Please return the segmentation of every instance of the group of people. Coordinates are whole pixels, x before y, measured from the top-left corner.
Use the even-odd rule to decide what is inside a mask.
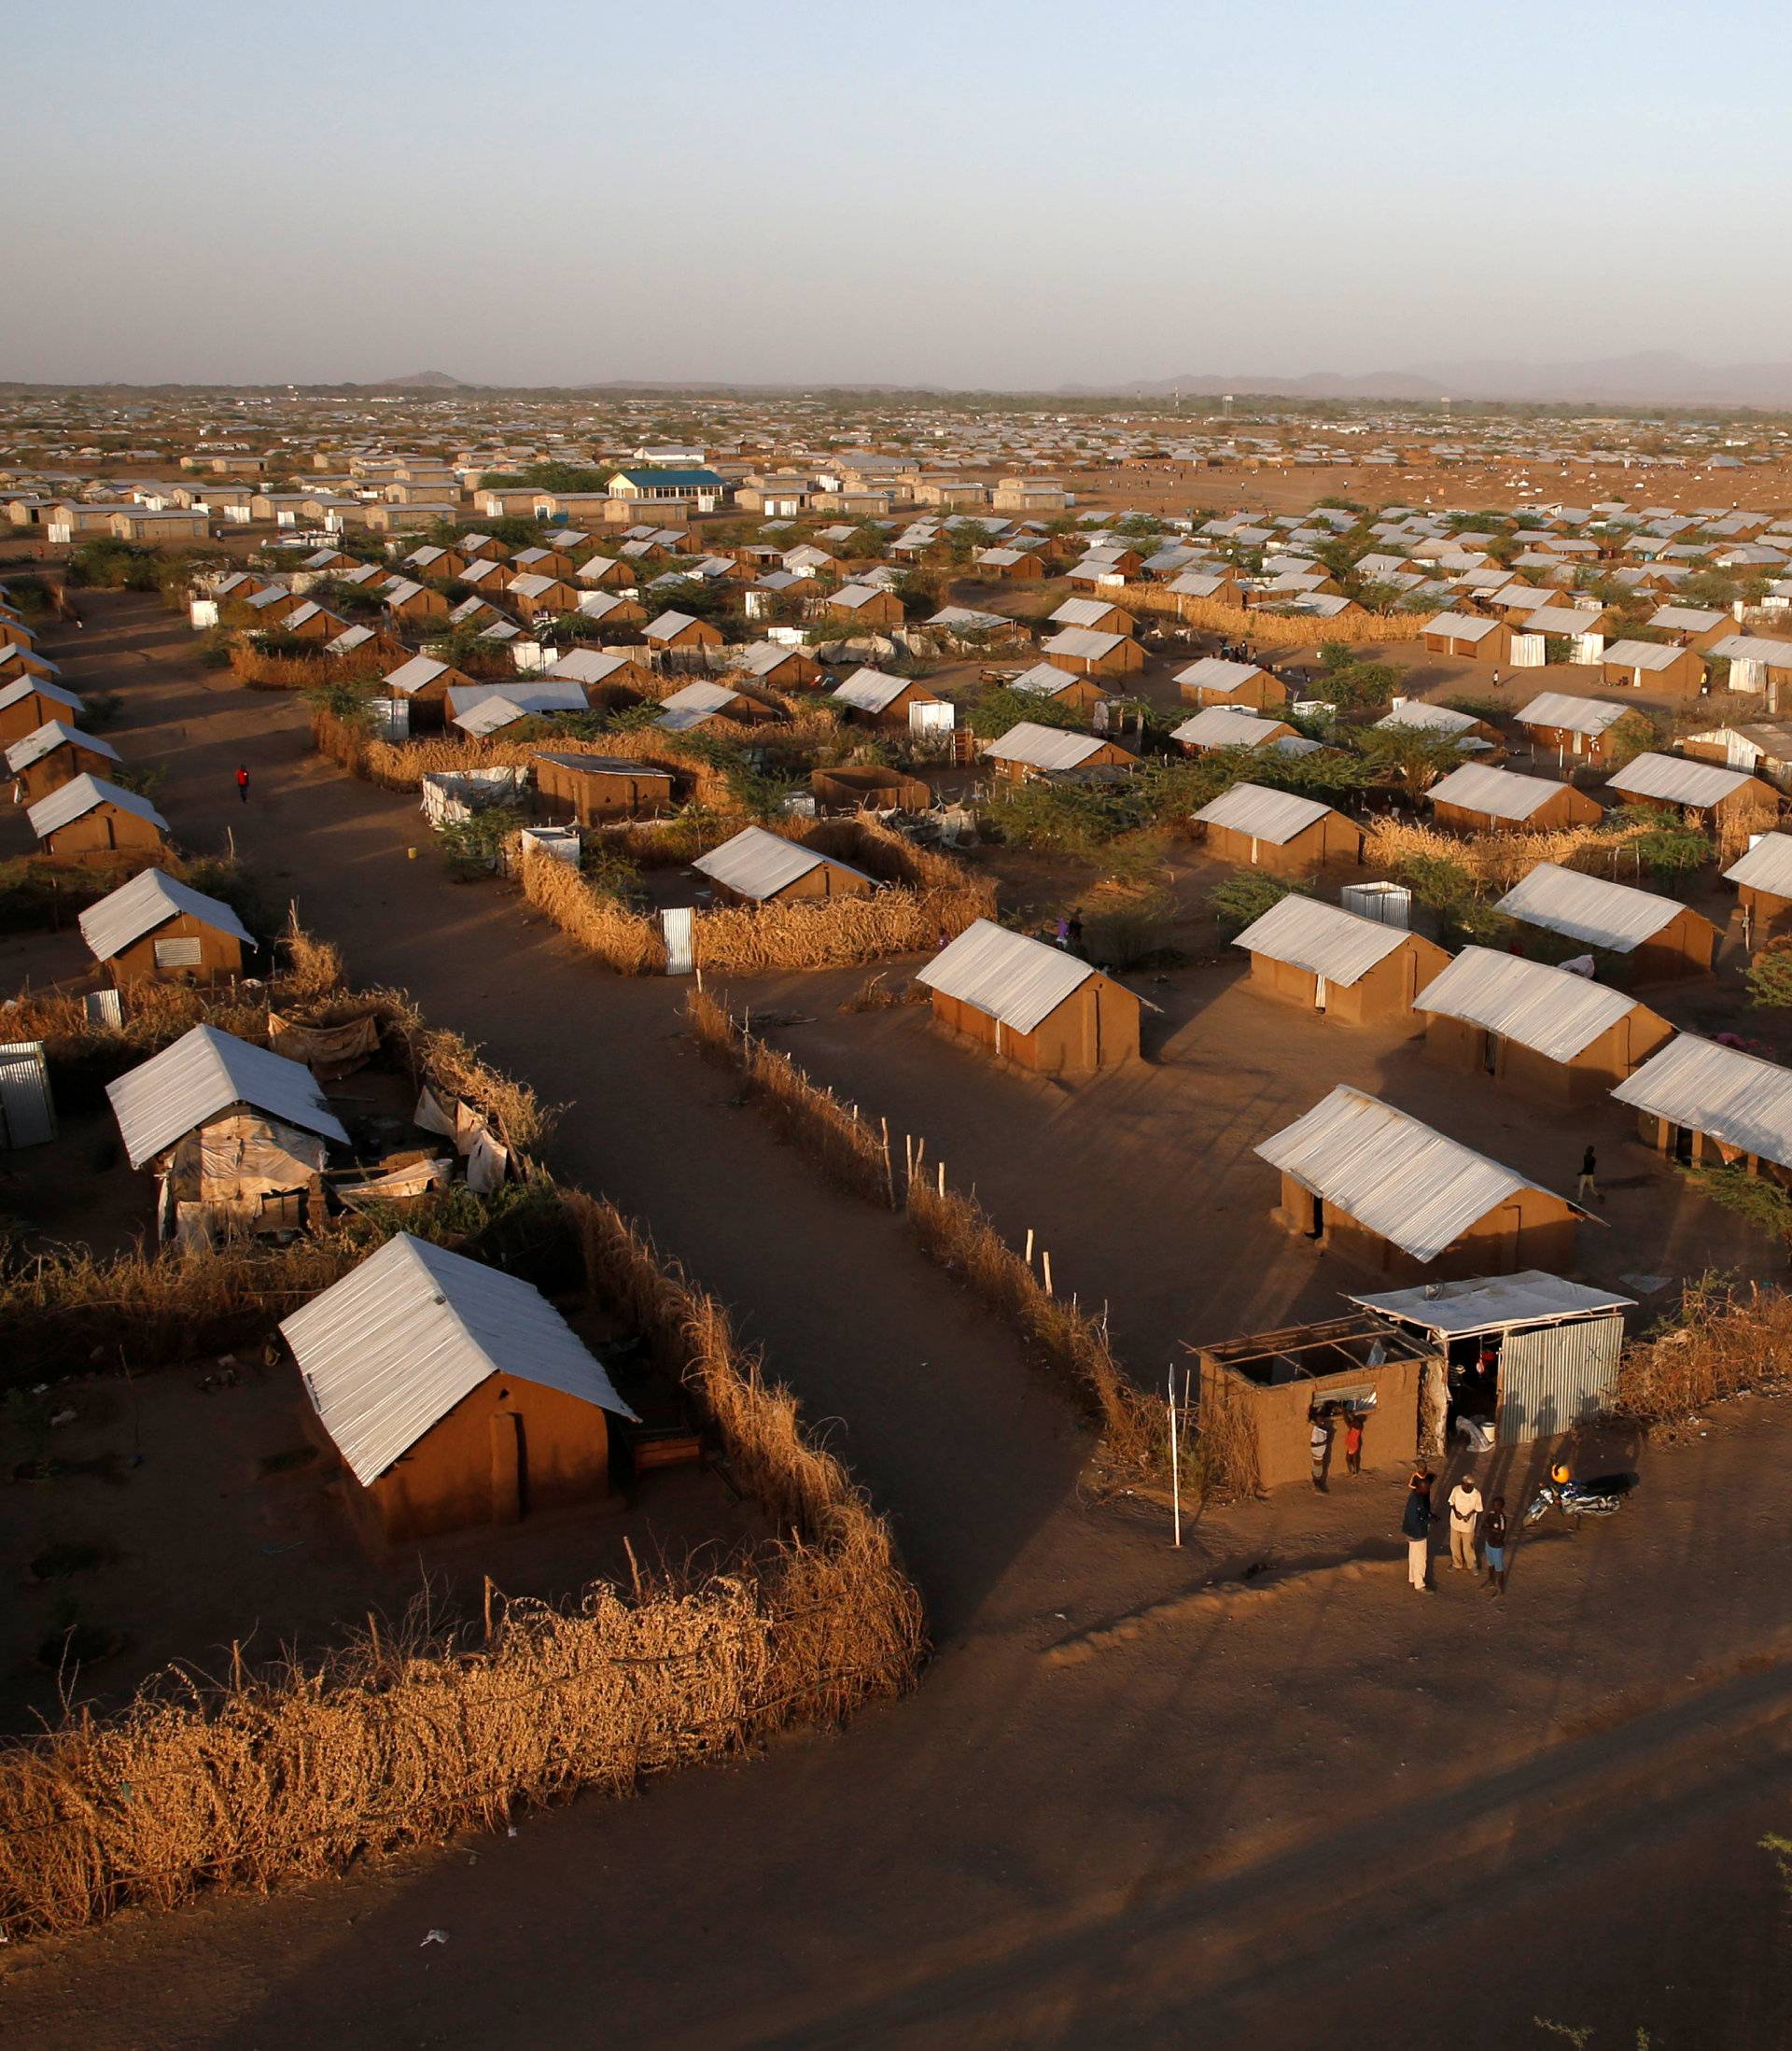
[[[1084,952],[1084,926],[1079,906],[1067,915],[1060,915],[1056,920],[1053,934],[1053,943],[1061,949],[1085,959]]]
[[[1335,1426],[1332,1407],[1309,1410],[1309,1439],[1312,1483],[1317,1491],[1324,1494]],[[1349,1409],[1344,1413],[1344,1447],[1347,1474],[1360,1474],[1365,1413],[1362,1410]]]
[[[1472,1572],[1484,1567],[1484,1586],[1496,1596],[1505,1595],[1507,1573],[1508,1522],[1505,1496],[1498,1495],[1485,1502],[1472,1472],[1464,1471],[1446,1499],[1452,1570]],[[1429,1591],[1432,1533],[1438,1517],[1432,1501],[1433,1475],[1422,1468],[1410,1476],[1401,1527],[1408,1546],[1408,1582],[1415,1590]]]

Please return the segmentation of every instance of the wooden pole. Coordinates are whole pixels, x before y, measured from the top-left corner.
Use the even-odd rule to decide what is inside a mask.
[[[888,1198],[891,1210],[897,1208],[893,1184],[893,1171],[888,1120],[886,1116],[880,1119],[882,1150]]]
[[[1173,1365],[1168,1374],[1169,1416],[1172,1474],[1173,1521],[1173,1544],[1178,1549],[1182,1546],[1180,1502],[1180,1469],[1176,1397]]]
[[[1035,1237],[1034,1229],[1029,1228],[1026,1232],[1025,1252],[1025,1260],[1030,1271],[1033,1262],[1034,1242]]]
[[[937,1191],[940,1198],[944,1199],[945,1195],[945,1165],[942,1159],[937,1164]]]
[[[1042,1249],[1041,1257],[1043,1269],[1044,1292],[1049,1298],[1053,1293],[1052,1268],[1049,1251]]]

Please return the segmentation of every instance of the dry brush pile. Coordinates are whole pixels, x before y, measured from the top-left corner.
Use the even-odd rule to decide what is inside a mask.
[[[246,640],[232,640],[228,656],[230,672],[236,681],[252,689],[297,691],[314,690],[321,682],[373,682],[390,667],[386,660],[377,653],[357,652],[343,656],[315,657],[270,653]]]
[[[780,1536],[727,1573],[639,1579],[630,1591],[594,1582],[575,1605],[498,1604],[488,1628],[440,1626],[419,1608],[395,1632],[374,1626],[319,1665],[294,1660],[215,1681],[179,1670],[161,1677],[117,1718],[76,1711],[59,1727],[0,1752],[0,1930],[9,1940],[74,1930],[133,1905],[171,1908],[211,1888],[272,1889],[511,1818],[584,1790],[623,1792],[652,1774],[747,1750],[793,1722],[834,1720],[912,1684],[925,1651],[923,1616],[884,1525],[838,1463],[805,1439],[794,1401],[739,1350],[725,1314],[607,1204],[572,1194],[563,1200],[591,1288],[630,1317],[718,1435],[737,1482],[757,1498]]]
[[[1792,1292],[1753,1285],[1743,1291],[1718,1277],[1705,1276],[1686,1285],[1677,1316],[1656,1333],[1625,1346],[1607,1407],[1614,1413],[1648,1426],[1673,1426],[1689,1420],[1712,1404],[1754,1389],[1782,1389],[1792,1384]]]

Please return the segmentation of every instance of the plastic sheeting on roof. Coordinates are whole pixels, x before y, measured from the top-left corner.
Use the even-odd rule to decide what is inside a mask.
[[[1522,1189],[1545,1187],[1460,1144],[1365,1092],[1340,1084],[1312,1110],[1254,1148],[1259,1158],[1422,1263],[1437,1257],[1476,1222]]]
[[[1615,1099],[1673,1124],[1698,1131],[1725,1145],[1792,1168],[1792,1070],[1694,1035],[1683,1034],[1652,1057],[1612,1090]]]
[[[348,1137],[307,1067],[208,1025],[199,1025],[106,1088],[132,1166],[138,1167],[188,1133],[239,1103],[299,1129],[346,1144]]]
[[[989,1015],[1015,1033],[1029,1033],[1098,971],[1065,950],[979,919],[917,974],[917,981]]]
[[[78,921],[83,939],[98,961],[109,961],[157,927],[178,916],[188,916],[250,947],[254,941],[231,906],[150,867],[79,913]]]
[[[632,1420],[637,1415],[620,1398],[605,1370],[551,1304],[529,1283],[400,1232],[346,1276],[280,1323],[321,1421],[359,1482],[371,1484],[481,1383],[496,1372],[553,1389]]]
[[[1291,892],[1237,935],[1231,945],[1324,977],[1330,983],[1348,988],[1411,937],[1407,929],[1361,916],[1325,902]]]
[[[1460,1019],[1515,1041],[1551,1061],[1566,1062],[1636,1008],[1636,999],[1563,969],[1477,946],[1466,947],[1427,987],[1413,1008]]]

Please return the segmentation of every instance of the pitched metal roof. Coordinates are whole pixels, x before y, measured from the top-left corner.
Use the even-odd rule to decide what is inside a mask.
[[[1637,1007],[1635,999],[1570,971],[1477,946],[1468,946],[1428,986],[1413,1008],[1461,1019],[1515,1041],[1551,1061],[1567,1061]]]
[[[871,667],[860,667],[833,691],[831,696],[836,702],[852,709],[869,712],[882,712],[914,683],[914,680],[888,675]]]
[[[1176,672],[1174,680],[1178,684],[1229,695],[1255,677],[1267,674],[1260,666],[1209,655]]]
[[[575,648],[559,656],[544,672],[547,677],[559,680],[573,680],[584,686],[603,681],[630,660],[626,655],[608,653],[587,648]]]
[[[1602,734],[1626,716],[1629,707],[1562,693],[1544,692],[1533,698],[1513,717],[1520,726],[1536,726],[1590,735]]]
[[[1424,1263],[1436,1257],[1476,1222],[1522,1190],[1543,1187],[1350,1085],[1338,1085],[1307,1114],[1254,1148],[1258,1156],[1335,1207]]]
[[[1066,626],[1041,645],[1045,653],[1063,653],[1080,660],[1099,660],[1122,644],[1127,639],[1124,634],[1098,631],[1083,627]]]
[[[1193,816],[1197,822],[1217,826],[1277,845],[1283,845],[1324,817],[1333,808],[1319,800],[1247,782],[1239,784],[1199,808]]]
[[[1725,1145],[1792,1167],[1792,1070],[1695,1035],[1682,1033],[1612,1090],[1613,1098],[1677,1125],[1694,1129]]]
[[[425,688],[446,671],[450,665],[421,653],[412,657],[383,678],[385,689],[408,696]]]
[[[470,1392],[493,1374],[510,1376],[586,1400],[612,1413],[635,1419],[604,1370],[563,1318],[531,1285],[467,1257],[400,1232],[332,1286],[280,1322],[321,1421],[359,1482],[370,1485]]]
[[[1422,630],[1425,635],[1439,634],[1453,639],[1479,640],[1504,624],[1495,619],[1446,611],[1426,621]]]
[[[1505,1331],[1526,1326],[1554,1323],[1633,1307],[1635,1299],[1533,1270],[1498,1276],[1429,1284],[1407,1290],[1347,1295],[1347,1299],[1377,1313],[1410,1323],[1445,1337]]]
[[[642,780],[658,780],[670,784],[674,779],[672,770],[637,758],[606,756],[595,753],[540,749],[533,752],[532,761],[546,761],[578,773],[595,775],[615,775]]]
[[[1231,706],[1218,705],[1205,707],[1174,728],[1169,738],[1187,745],[1209,749],[1234,747],[1255,748],[1286,731],[1287,723]]]
[[[1792,641],[1757,637],[1742,633],[1726,636],[1711,644],[1708,653],[1715,657],[1758,662],[1776,668],[1792,667]]]
[[[1626,639],[1611,642],[1602,651],[1602,664],[1647,670],[1663,670],[1673,667],[1691,653],[1698,659],[1696,653],[1675,644],[1652,642]]]
[[[1725,879],[1777,896],[1792,899],[1792,834],[1775,832],[1765,835],[1734,864],[1722,872]]]
[[[683,731],[725,710],[742,694],[727,686],[705,680],[698,680],[667,695],[661,703],[661,713],[654,724],[672,731]]]
[[[917,981],[997,1018],[1012,1031],[1028,1033],[1098,971],[1068,951],[979,918],[917,974]]]
[[[118,761],[121,759],[115,748],[102,738],[91,736],[59,720],[51,720],[7,748],[5,757],[7,769],[15,775],[65,745],[71,745]]]
[[[1663,930],[1687,908],[1678,902],[1653,893],[1549,864],[1539,864],[1496,904],[1494,910],[1614,952],[1628,952]]]
[[[78,914],[78,925],[84,940],[97,960],[108,961],[158,926],[185,914],[251,947],[254,940],[231,906],[150,866]]]
[[[188,1133],[240,1103],[289,1125],[346,1144],[348,1137],[306,1066],[203,1023],[106,1087],[132,1166],[138,1167]]]
[[[862,878],[867,873],[757,826],[749,826],[711,851],[694,859],[693,867],[739,895],[755,900],[765,900],[820,865],[829,864]]]
[[[1083,686],[1092,681],[1048,663],[1041,662],[1008,681],[1008,688],[1028,694],[1046,697],[1056,696],[1073,685]]]
[[[1407,699],[1373,723],[1378,729],[1410,729],[1453,737],[1471,734],[1480,723],[1477,717],[1443,705],[1419,699]]]
[[[1231,944],[1242,949],[1309,971],[1342,987],[1351,985],[1411,937],[1407,930],[1358,915],[1325,902],[1291,892],[1238,934]]]
[[[1062,602],[1049,616],[1051,624],[1072,628],[1092,628],[1116,608],[1111,600],[1071,597]]]
[[[42,678],[29,675],[0,682],[0,710],[6,709],[35,694],[49,703],[78,715],[84,709],[83,701],[75,694]]]
[[[1654,798],[1700,808],[1715,806],[1755,780],[1749,773],[1715,764],[1648,752],[1635,757],[1629,765],[1607,779],[1608,788],[1629,795]]]
[[[1079,766],[1109,744],[1103,738],[1022,721],[985,747],[986,757],[999,761],[1011,761],[1044,770],[1063,770]]]
[[[39,840],[99,806],[107,802],[149,822],[165,834],[167,822],[147,798],[109,781],[85,773],[67,781],[27,808],[27,820]]]
[[[1430,803],[1449,805],[1499,818],[1519,820],[1531,818],[1545,804],[1570,785],[1478,764],[1468,764],[1448,773],[1424,794]]]

